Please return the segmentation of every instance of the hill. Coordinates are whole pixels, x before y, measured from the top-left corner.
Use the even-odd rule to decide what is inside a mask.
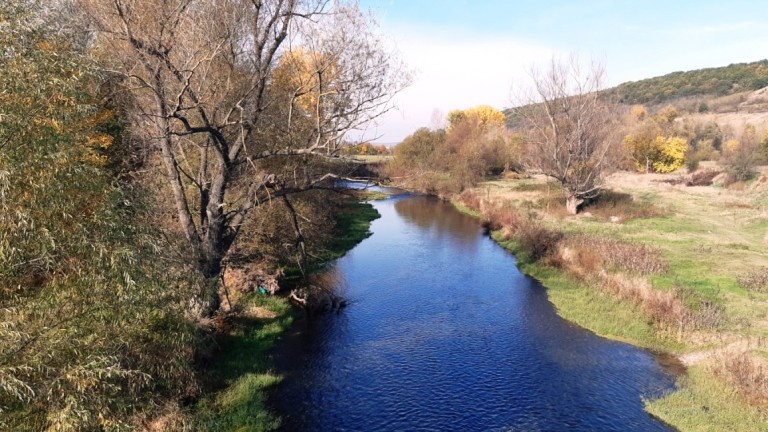
[[[698,96],[721,97],[752,91],[768,86],[768,60],[762,60],[757,62],[733,64],[724,67],[708,68],[682,72],[675,72],[661,76],[632,82],[623,83],[609,90],[616,97],[619,102],[630,105],[637,104],[660,104],[678,99]]]

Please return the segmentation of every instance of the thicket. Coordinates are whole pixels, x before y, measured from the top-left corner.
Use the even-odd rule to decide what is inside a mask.
[[[133,430],[170,425],[171,430],[193,427],[187,412],[203,392],[219,387],[199,378],[215,354],[215,331],[226,332],[231,313],[243,310],[242,304],[221,311],[217,303],[228,295],[221,282],[227,276],[221,267],[246,268],[275,286],[282,269],[291,267],[299,274],[340,252],[333,238],[350,224],[341,214],[351,197],[337,193],[333,179],[354,169],[337,158],[341,133],[385,111],[390,92],[402,84],[396,67],[384,72],[381,66],[390,62],[372,39],[358,38],[359,32],[338,32],[340,23],[363,31],[371,23],[351,4],[324,11],[325,3],[299,4],[322,18],[325,27],[303,28],[312,39],[337,54],[297,51],[295,56],[279,51],[270,31],[263,32],[279,56],[263,60],[268,78],[258,75],[213,38],[247,37],[218,25],[244,25],[241,10],[222,2],[164,2],[56,1],[51,4],[24,0],[0,2],[0,420],[0,430]],[[255,14],[273,13],[286,26],[301,15],[296,2],[273,2],[248,9]],[[200,31],[194,18],[211,18],[210,9],[231,14],[204,21],[210,31]],[[114,35],[127,29],[137,31],[124,40]],[[327,91],[344,79],[345,87]],[[260,114],[256,120],[242,110]],[[108,26],[122,19],[124,26]],[[348,111],[326,108],[334,104]],[[358,82],[345,81],[352,73]]]
[[[462,111],[453,111],[448,115],[449,125],[444,129],[431,130],[426,128],[421,128],[406,138],[393,149],[394,156],[385,169],[385,174],[395,182],[408,188],[440,195],[448,195],[458,193],[490,175],[498,175],[505,171],[520,169],[519,139],[505,130],[503,113],[492,108],[482,106]]]
[[[119,182],[109,163],[120,143],[114,140],[115,114],[97,98],[99,78],[83,50],[50,17],[25,2],[4,2],[0,9],[0,192],[0,430],[89,430],[139,428],[139,422],[166,401],[195,395],[198,390],[192,360],[200,333],[185,316],[186,300],[193,297],[197,282],[158,247],[158,233],[141,221],[147,221],[140,194]]]

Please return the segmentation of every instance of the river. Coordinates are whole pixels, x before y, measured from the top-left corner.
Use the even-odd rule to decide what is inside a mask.
[[[663,431],[672,430],[643,411],[642,398],[654,398],[674,389],[674,374],[660,366],[648,352],[628,345],[603,339],[558,317],[541,284],[517,271],[514,257],[484,235],[477,221],[456,211],[450,204],[424,196],[397,196],[373,203],[382,216],[371,225],[372,235],[319,276],[331,281],[350,304],[340,312],[300,321],[275,352],[284,380],[273,393],[269,403],[282,418],[284,431]]]

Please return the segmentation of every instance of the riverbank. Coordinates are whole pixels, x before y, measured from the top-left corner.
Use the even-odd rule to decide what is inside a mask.
[[[193,410],[197,430],[212,431],[275,430],[280,424],[280,419],[266,407],[266,393],[282,379],[273,372],[274,365],[269,353],[280,338],[292,325],[298,312],[292,308],[285,298],[254,293],[240,300],[239,313],[222,323],[223,329],[217,338],[219,350],[212,358],[206,374],[206,385],[211,392],[199,402]],[[350,200],[338,215],[336,227],[339,234],[330,243],[326,254],[322,257],[326,262],[338,259],[370,235],[369,229],[371,222],[379,217],[378,212],[368,203]]]
[[[484,183],[460,196],[458,209],[482,217],[499,243],[517,256],[520,270],[540,280],[548,289],[548,296],[562,317],[607,338],[682,357],[690,368],[678,381],[678,391],[656,401],[646,401],[647,411],[682,430],[748,430],[766,430],[766,379],[762,372],[767,354],[762,342],[768,331],[768,299],[762,290],[746,289],[740,283],[766,262],[766,239],[768,192],[762,179],[737,191],[715,187],[688,187],[661,182],[675,177],[623,174],[610,178],[611,199],[596,203],[577,217],[568,217],[560,208],[558,188],[542,178],[497,180]]]

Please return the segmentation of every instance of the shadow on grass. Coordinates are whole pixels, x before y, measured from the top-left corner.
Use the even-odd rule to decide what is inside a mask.
[[[230,330],[218,338],[219,348],[209,369],[205,372],[204,383],[212,393],[199,403],[197,421],[199,430],[214,431],[264,431],[276,429],[280,423],[278,418],[266,408],[267,391],[279,382],[280,378],[272,372],[272,359],[266,354],[275,344],[283,332],[288,329],[293,321],[293,316],[289,305],[282,298],[255,296],[246,303],[246,312],[231,321]]]

